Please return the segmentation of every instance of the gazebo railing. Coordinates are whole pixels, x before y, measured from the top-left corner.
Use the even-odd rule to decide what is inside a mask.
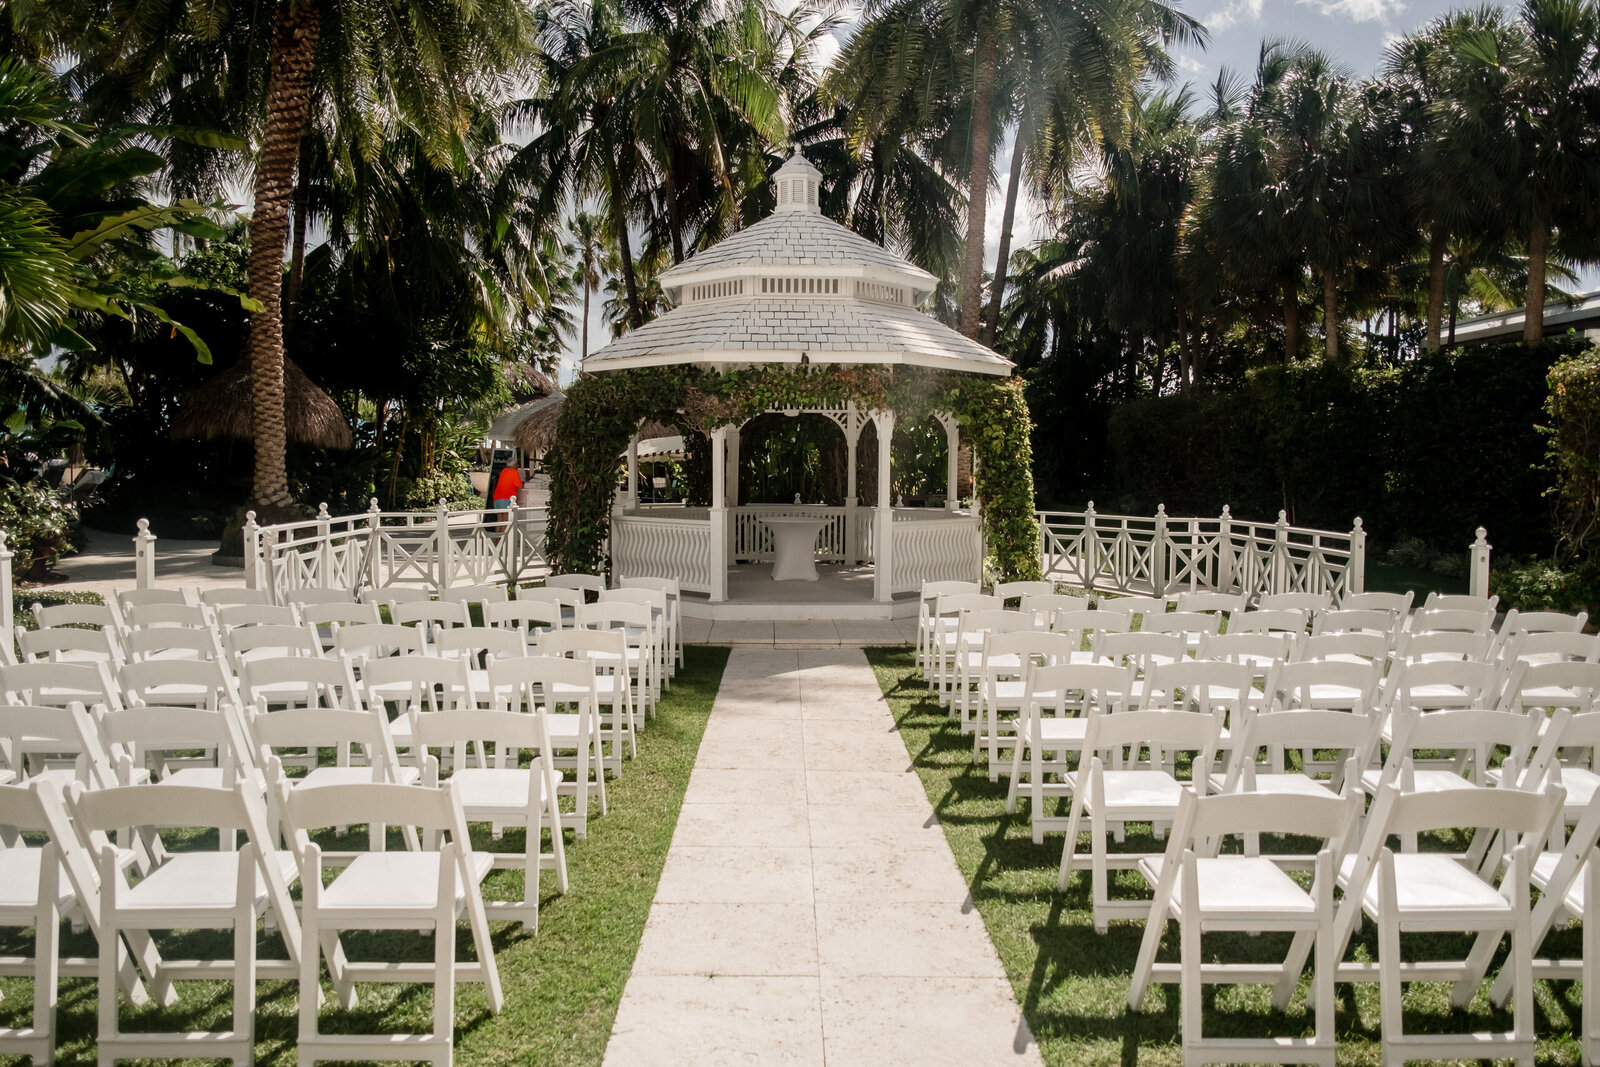
[[[644,577],[677,578],[684,591],[709,594],[712,590],[711,545],[709,517],[705,509],[663,509],[612,517],[611,548],[613,572],[620,577]]]
[[[734,508],[734,544],[733,555],[735,562],[770,562],[775,557],[771,530],[759,520],[766,518],[791,517],[824,518],[828,521],[819,535],[816,550],[818,562],[841,563],[866,558],[860,551],[859,544],[853,551],[849,547],[849,509],[843,506],[807,505],[771,505],[749,504]]]
[[[544,509],[515,507],[498,510],[450,511],[443,503],[433,512],[382,512],[374,499],[368,512],[334,517],[322,506],[314,519],[263,527],[255,524],[252,512],[244,529],[247,586],[269,590],[275,602],[284,602],[294,590],[304,588],[340,588],[355,593],[370,586],[419,585],[436,590],[464,584],[515,584],[545,576],[544,539],[548,516]]]
[[[890,589],[893,594],[918,592],[926,581],[972,581],[981,577],[983,557],[983,536],[981,523],[976,516],[968,514],[936,513],[931,517],[898,512],[891,524]]]
[[[1181,588],[1262,594],[1301,591],[1332,594],[1336,601],[1365,589],[1365,532],[1358,517],[1348,533],[1290,526],[1283,511],[1275,524],[1235,520],[1226,506],[1218,518],[1172,517],[1161,506],[1153,517],[1098,513],[1091,503],[1085,512],[1040,512],[1043,576],[1087,589],[1163,595]]]

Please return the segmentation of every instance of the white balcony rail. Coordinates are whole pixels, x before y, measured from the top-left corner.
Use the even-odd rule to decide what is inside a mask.
[[[709,594],[713,589],[711,559],[711,532],[709,515],[705,509],[684,508],[642,512],[637,514],[613,516],[611,530],[612,573],[620,579],[645,577],[677,578],[685,591]]]
[[[1039,512],[1042,535],[1042,569],[1045,577],[1087,589],[1162,595],[1181,589],[1238,592],[1254,595],[1300,591],[1332,594],[1336,601],[1365,589],[1365,533],[1359,517],[1347,533],[1291,526],[1282,511],[1276,524],[1235,520],[1226,506],[1218,518],[1172,517],[1159,507],[1154,517],[1098,513],[1091,502],[1086,512]]]
[[[367,513],[333,517],[323,505],[314,519],[263,527],[256,525],[251,512],[244,528],[246,585],[269,590],[274,600],[283,603],[294,590],[304,588],[340,588],[355,593],[370,587],[413,585],[437,590],[465,584],[514,584],[543,578],[547,571],[543,547],[548,516],[544,509],[515,507],[499,510],[449,511],[442,502],[434,512],[382,512],[374,499]]]

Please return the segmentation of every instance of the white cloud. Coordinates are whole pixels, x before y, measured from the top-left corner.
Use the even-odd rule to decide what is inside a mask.
[[[1180,70],[1189,74],[1198,74],[1203,72],[1207,69],[1205,64],[1201,63],[1197,58],[1187,55],[1179,55],[1177,59],[1177,65]]]
[[[1365,22],[1374,21],[1387,24],[1392,16],[1397,15],[1405,10],[1405,5],[1399,0],[1298,0],[1302,4],[1316,8],[1326,15],[1343,17],[1355,22]]]
[[[1223,7],[1205,16],[1201,20],[1212,33],[1220,33],[1241,22],[1254,24],[1260,22],[1263,9],[1263,0],[1230,0]]]

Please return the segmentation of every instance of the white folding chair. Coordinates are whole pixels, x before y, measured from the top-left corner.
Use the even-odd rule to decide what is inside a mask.
[[[1105,609],[1091,610],[1064,610],[1056,612],[1050,621],[1048,631],[1068,636],[1073,649],[1074,661],[1091,663],[1094,655],[1093,651],[1102,634],[1128,632],[1131,616]]]
[[[658,653],[658,660],[655,672],[659,688],[670,687],[670,678],[675,669],[674,638],[672,634],[671,614],[666,593],[660,590],[641,588],[619,588],[602,591],[599,600],[602,604],[616,602],[642,604],[650,608]]]
[[[1310,616],[1329,609],[1332,603],[1332,596],[1328,593],[1300,592],[1284,592],[1259,596],[1256,607],[1261,610],[1290,610],[1303,612]]]
[[[260,659],[275,659],[291,657],[322,658],[324,649],[315,629],[309,626],[291,625],[257,625],[225,631],[223,644],[229,662],[235,672],[239,672],[250,662]]]
[[[1230,629],[1229,633],[1204,636],[1196,653],[1196,659],[1219,661],[1243,665],[1250,669],[1253,687],[1261,693],[1270,695],[1273,691],[1277,672],[1284,663],[1288,662],[1299,640],[1295,634],[1282,632],[1259,633],[1255,632],[1235,633]]]
[[[1289,659],[1296,662],[1339,661],[1370,666],[1375,664],[1381,672],[1391,652],[1391,643],[1388,635],[1350,631],[1315,635],[1301,638]]]
[[[262,803],[247,791],[183,786],[164,788],[131,786],[85,792],[75,784],[67,793],[67,808],[97,857],[101,897],[98,1053],[103,1062],[136,1058],[226,1058],[241,1066],[253,1062],[254,1047],[257,920],[270,909],[293,963],[300,961],[300,928],[288,888],[295,875],[293,856],[275,850]],[[162,958],[159,974],[164,981],[180,978],[215,980],[219,972],[232,974],[234,1015],[229,1030],[123,1033],[116,989],[119,957],[118,939],[124,934],[174,929],[223,929],[233,931],[233,965],[225,971],[214,961],[181,962]],[[159,851],[157,864],[132,885],[107,833],[130,827],[157,831],[175,828],[215,829],[221,838],[242,831],[249,840],[236,851]]]
[[[9,665],[0,665],[0,696],[11,703],[40,706],[65,707],[76,702],[90,708],[95,705],[120,706],[121,701],[113,675],[106,664],[94,662],[58,663],[36,661]]]
[[[598,705],[599,724],[602,740],[609,740],[607,769],[615,776],[621,773],[622,747],[625,743],[630,758],[636,755],[636,738],[643,728],[642,717],[636,710],[633,688],[627,668],[628,651],[625,636],[619,632],[574,628],[547,634],[537,651],[539,655],[584,660],[591,668]]]
[[[483,983],[490,1011],[498,1013],[504,1000],[480,888],[493,860],[472,849],[459,799],[448,782],[437,789],[376,783],[333,785],[280,790],[279,799],[293,834],[301,881],[305,951],[300,960],[298,1054],[303,1065],[326,1060],[424,1060],[446,1067],[453,1061],[455,984],[459,979]],[[340,971],[359,980],[430,984],[434,992],[432,1029],[426,1034],[323,1034],[319,1025],[320,960],[327,956],[337,983]],[[345,824],[392,824],[439,846],[401,852],[373,850],[356,856],[329,881],[330,866],[310,833]],[[435,956],[431,963],[354,962],[346,958],[339,931],[399,929],[432,932]],[[456,923],[463,915],[468,921],[478,961],[457,962]]]
[[[578,628],[621,633],[625,637],[627,671],[634,684],[635,704],[643,713],[644,718],[653,717],[661,692],[659,672],[661,641],[656,619],[650,606],[645,604],[603,600],[581,606],[574,617]]]
[[[1360,714],[1372,712],[1379,705],[1379,690],[1382,680],[1382,664],[1363,661],[1349,662],[1342,660],[1302,660],[1282,665],[1277,671],[1273,684],[1272,705],[1280,709],[1299,708],[1345,711]]]
[[[1136,676],[1134,690],[1135,706],[1142,704],[1142,694],[1146,689],[1150,673],[1159,665],[1173,663],[1185,658],[1186,646],[1182,634],[1134,631],[1130,632],[1108,632],[1098,635],[1093,649],[1096,661],[1107,662],[1131,668]]]
[[[225,638],[227,631],[238,628],[265,625],[298,626],[303,623],[293,606],[280,606],[268,604],[227,604],[215,608],[215,623]]]
[[[508,629],[520,632],[529,650],[536,650],[545,634],[571,625],[573,621],[571,614],[564,614],[562,606],[553,602],[520,599],[501,603],[484,604],[483,614],[485,626]]]
[[[89,788],[104,788],[116,784],[116,773],[113,761],[90,714],[80,702],[59,707],[13,704],[0,704],[0,783],[33,784],[50,781],[59,791],[76,780]]]
[[[530,653],[524,632],[518,629],[483,626],[470,626],[443,630],[437,635],[434,652],[442,658],[457,658],[466,662],[476,695],[489,707],[493,704],[487,676],[488,663],[493,660],[524,657]]]
[[[1049,595],[1055,593],[1055,583],[1051,581],[1025,581],[998,582],[994,584],[992,592],[1003,603],[1029,596]]]
[[[1414,634],[1445,632],[1458,632],[1480,634],[1487,634],[1491,632],[1494,619],[1494,613],[1460,608],[1422,608],[1411,616],[1409,631]]]
[[[118,620],[112,608],[104,604],[73,604],[46,605],[36,602],[30,606],[36,622],[40,629],[69,626],[108,628],[116,629]]]
[[[1356,797],[1327,794],[1198,796],[1186,791],[1180,796],[1176,821],[1163,856],[1142,861],[1140,869],[1154,893],[1129,990],[1129,1009],[1139,1011],[1151,982],[1179,983],[1184,1064],[1253,1062],[1335,1064],[1335,979],[1339,961],[1334,934],[1334,874],[1359,814]],[[1202,934],[1209,932],[1292,933],[1297,943],[1315,943],[1314,978],[1309,1000],[1313,1021],[1313,1035],[1263,1038],[1206,1038],[1203,1031],[1203,983],[1268,984],[1292,990],[1303,965],[1292,946],[1283,968],[1243,963],[1220,963],[1202,953]],[[1263,833],[1292,834],[1319,842],[1310,889],[1304,888],[1269,858],[1247,855],[1218,855],[1217,844],[1230,836],[1256,837]],[[1157,951],[1169,918],[1180,923],[1180,964],[1156,964]],[[1288,998],[1273,1006],[1283,1011]]]
[[[21,843],[0,850],[0,927],[33,930],[33,956],[9,960],[7,970],[21,971],[33,979],[32,1018],[27,1024],[0,1029],[0,1055],[29,1057],[39,1067],[53,1063],[60,974],[59,939],[61,917],[75,908],[77,901],[70,880],[62,880],[60,847],[49,832],[66,820],[50,820],[44,805],[60,802],[53,790],[0,784],[0,836],[16,840],[24,833],[47,836],[42,846],[31,847]]]
[[[981,595],[981,586],[978,582],[956,581],[923,582],[919,591],[916,654],[918,667],[931,682],[933,668],[931,660],[931,638],[936,629],[935,621],[939,616],[936,603],[940,597],[947,595]]]
[[[1398,620],[1394,614],[1381,608],[1343,608],[1320,613],[1312,619],[1312,636],[1347,633],[1361,633],[1379,636],[1391,644],[1398,626]]]
[[[1410,1059],[1507,1058],[1531,1065],[1535,1048],[1530,890],[1532,861],[1565,796],[1558,787],[1537,792],[1506,788],[1465,791],[1403,793],[1395,782],[1382,789],[1370,812],[1360,845],[1339,878],[1344,894],[1334,931],[1341,949],[1363,913],[1378,926],[1378,969],[1384,1062],[1397,1063]],[[1410,1035],[1404,1031],[1402,1002],[1404,980],[1458,981],[1471,975],[1472,960],[1404,962],[1400,938],[1410,932],[1433,934],[1451,931],[1476,934],[1473,955],[1482,954],[1485,937],[1494,947],[1509,933],[1511,954],[1504,965],[1513,971],[1512,1030],[1500,1032]],[[1395,852],[1386,845],[1390,835],[1412,840],[1432,831],[1465,829],[1515,842],[1507,860],[1476,869],[1443,852]],[[1452,999],[1456,1007],[1464,1007],[1473,993],[1457,988]]]
[[[363,599],[374,603],[388,609],[391,613],[398,604],[428,602],[434,599],[432,592],[428,588],[400,586],[385,586],[380,588],[369,589]]]
[[[423,655],[429,650],[424,633],[417,627],[381,623],[346,626],[334,625],[332,636],[332,649],[338,656],[349,659],[355,672],[359,675],[367,663],[399,655]]]
[[[1263,634],[1280,633],[1292,636],[1298,640],[1306,634],[1310,614],[1300,609],[1262,609],[1237,613],[1229,617],[1228,634],[1258,633]]]
[[[118,670],[118,683],[125,703],[198,707],[214,710],[230,706],[237,707],[238,696],[234,681],[220,662],[205,660],[178,660],[156,659],[128,663]]]
[[[1500,676],[1494,665],[1486,662],[1450,659],[1424,661],[1399,661],[1392,666],[1388,680],[1390,713],[1408,709],[1423,711],[1494,706],[1498,697]]]
[[[547,576],[544,583],[546,588],[577,590],[585,594],[593,594],[597,596],[606,589],[604,576],[574,573]]]
[[[1070,662],[1073,649],[1069,636],[1034,630],[991,632],[985,640],[981,655],[979,724],[973,732],[973,756],[975,763],[982,752],[986,755],[989,779],[997,782],[1000,770],[1002,746],[1017,743],[1015,728],[1028,696],[1027,674],[1035,667]]]
[[[682,667],[685,661],[681,630],[682,626],[681,604],[682,600],[681,583],[677,578],[634,577],[621,579],[618,586],[623,589],[654,589],[666,594],[668,631],[670,635],[672,660],[676,667]]]
[[[465,660],[425,655],[404,655],[366,661],[359,683],[364,705],[375,711],[390,704],[395,706],[397,716],[391,719],[390,726],[396,747],[410,749],[409,722],[404,713],[413,706],[425,711],[470,709],[480,706],[480,698],[473,686],[471,674]]]
[[[506,587],[501,585],[468,585],[450,587],[439,590],[438,601],[459,603],[470,605],[475,603],[482,607],[490,603],[505,602],[508,598]]]
[[[356,594],[349,588],[302,587],[290,590],[283,596],[287,604],[301,611],[308,607],[329,604],[349,603],[356,601]],[[379,601],[374,597],[371,601],[375,607]]]
[[[214,631],[209,628],[167,627],[132,628],[121,635],[120,642],[128,662],[185,660],[214,662],[222,659],[222,651]]]
[[[113,629],[92,630],[74,626],[60,626],[31,631],[18,629],[16,636],[23,661],[43,661],[67,663],[95,662],[104,664],[113,669],[122,662],[123,654]]]
[[[928,631],[925,673],[929,689],[937,691],[941,705],[945,703],[948,695],[945,688],[948,679],[953,682],[953,673],[949,669],[958,650],[958,630],[961,616],[969,611],[1003,611],[1003,603],[994,597],[979,593],[940,593],[935,598]]]
[[[524,888],[520,902],[484,901],[487,910],[521,922],[527,931],[537,932],[542,870],[555,872],[558,893],[566,894],[569,882],[558,800],[559,788],[544,711],[536,709],[532,713],[503,710],[447,711],[424,715],[413,712],[412,731],[418,755],[434,749],[453,750],[451,782],[467,822],[489,822],[495,827],[521,826],[526,836],[521,854],[490,852],[496,867],[522,870]],[[468,766],[465,756],[467,745],[487,743],[495,746],[494,765]],[[424,763],[434,778],[424,784],[437,787],[438,758]],[[543,851],[542,833],[547,826],[551,836],[550,852]],[[526,768],[518,763],[523,755],[529,759]]]
[[[253,707],[263,700],[271,707],[313,707],[350,708],[360,706],[357,685],[348,659],[341,657],[286,656],[255,659],[242,665],[239,676],[238,687],[242,706]]]
[[[1214,613],[1228,616],[1230,620],[1230,631],[1232,628],[1231,618],[1246,611],[1248,596],[1242,593],[1238,594],[1196,590],[1179,592],[1175,604],[1175,611],[1179,613]]]
[[[1078,663],[1035,667],[1025,676],[1026,689],[1014,731],[1015,736],[1006,811],[1014,814],[1020,792],[1028,791],[1033,842],[1042,843],[1045,832],[1065,828],[1069,817],[1045,814],[1046,797],[1071,797],[1078,775],[1069,769],[1069,756],[1082,755],[1089,711],[1097,708],[1107,712],[1127,708],[1133,698],[1134,676],[1129,668],[1102,663]]]
[[[1144,616],[1164,614],[1167,610],[1169,602],[1165,597],[1137,596],[1101,597],[1097,602],[1096,607],[1120,612],[1139,619],[1139,628],[1143,629]]]
[[[1460,594],[1446,594],[1434,591],[1428,595],[1419,611],[1442,610],[1464,610],[1492,616],[1498,611],[1499,599],[1498,595],[1481,596]]]
[[[509,712],[543,714],[551,764],[560,771],[573,770],[574,781],[558,783],[560,792],[574,797],[574,812],[564,815],[562,825],[570,825],[579,839],[587,836],[591,792],[596,795],[601,816],[608,812],[604,761],[593,666],[584,660],[541,655],[515,660],[494,661],[489,667],[491,687],[502,702],[496,706]],[[557,710],[569,706],[571,711]]]
[[[1338,606],[1339,610],[1380,610],[1388,612],[1393,618],[1403,618],[1410,613],[1414,599],[1414,592],[1396,593],[1377,591],[1371,591],[1346,595]]]
[[[984,644],[996,633],[1033,632],[1035,620],[1019,612],[992,609],[961,613],[957,622],[955,650],[951,656],[949,694],[951,716],[958,719],[963,734],[976,732],[978,705],[975,699],[981,678]]]
[[[1153,854],[1127,853],[1109,854],[1106,837],[1113,824],[1150,823],[1153,828],[1175,820],[1179,802],[1187,789],[1203,795],[1208,791],[1207,770],[1213,766],[1223,724],[1220,715],[1171,710],[1142,710],[1111,713],[1091,706],[1085,730],[1084,759],[1072,791],[1072,801],[1058,878],[1058,888],[1064,891],[1069,887],[1079,828],[1086,812],[1090,820],[1092,922],[1099,933],[1107,932],[1111,918],[1137,918],[1147,913],[1149,901],[1111,900],[1108,894],[1110,869],[1132,869]],[[1195,773],[1187,780],[1177,778],[1177,755],[1189,752]]]
[[[537,605],[554,605],[561,613],[561,628],[571,627],[576,608],[586,602],[585,592],[581,589],[554,587],[519,588],[516,601]]]
[[[393,605],[390,610],[391,623],[404,626],[414,626],[425,635],[424,642],[431,644],[433,635],[441,629],[471,625],[470,613],[467,604],[463,602],[417,600]]]
[[[1404,632],[1398,635],[1393,657],[1400,662],[1424,662],[1442,660],[1463,660],[1490,662],[1493,634],[1456,631],[1434,631],[1421,633]]]
[[[1018,610],[1023,614],[1032,616],[1037,628],[1052,629],[1054,620],[1057,615],[1066,612],[1088,611],[1089,603],[1087,598],[1053,593],[1036,593],[1022,595]]]
[[[154,628],[180,628],[209,630],[211,620],[202,606],[182,602],[157,601],[124,605],[125,633],[132,630]]]

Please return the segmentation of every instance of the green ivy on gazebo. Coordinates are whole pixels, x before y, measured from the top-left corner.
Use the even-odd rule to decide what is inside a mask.
[[[709,435],[722,425],[744,422],[770,410],[843,407],[852,401],[862,410],[892,410],[900,420],[915,421],[940,410],[954,417],[975,456],[974,488],[983,505],[984,530],[995,571],[1006,579],[1036,579],[1039,575],[1039,533],[1035,512],[1029,415],[1020,380],[912,367],[768,365],[721,373],[689,365],[630,369],[579,379],[567,390],[554,446],[543,461],[552,481],[546,553],[556,571],[603,573],[606,567],[605,545],[614,495],[630,439],[645,419],[676,425],[683,431]]]

